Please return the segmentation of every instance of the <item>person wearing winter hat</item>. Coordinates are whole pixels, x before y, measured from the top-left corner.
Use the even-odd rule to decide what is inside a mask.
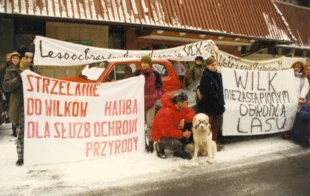
[[[161,99],[162,106],[155,116],[153,125],[152,130],[152,136],[154,141],[156,141],[155,147],[158,158],[166,159],[165,149],[173,150],[173,156],[182,158],[187,159],[191,159],[192,157],[190,154],[184,151],[184,147],[192,137],[191,129],[192,125],[189,127],[184,125],[192,122],[195,115],[196,114],[194,110],[188,107],[188,96],[183,92],[179,92],[173,95],[169,94],[164,94]]]
[[[20,60],[20,54],[16,51],[15,51],[11,53],[11,65],[18,65],[18,64]]]
[[[11,53],[11,65],[9,66],[17,66],[20,60],[20,54],[16,51],[15,51]],[[12,136],[17,137],[17,134],[15,125],[12,122],[12,132],[13,130]],[[7,99],[8,108],[9,108],[10,93],[6,93],[8,94]],[[9,109],[7,109],[8,112]],[[9,117],[8,118],[9,120]]]
[[[185,77],[186,87],[195,82],[199,80],[202,76],[204,68],[203,64],[204,60],[202,56],[197,56],[195,59],[195,64],[192,65],[188,68],[184,77]]]
[[[24,162],[23,158],[24,144],[24,112],[23,95],[23,91],[22,80],[20,74],[25,70],[30,70],[36,72],[30,64],[32,60],[33,56],[32,52],[29,48],[25,47],[18,50],[20,57],[20,62],[16,65],[10,66],[6,71],[4,78],[4,82],[3,87],[5,91],[11,93],[10,97],[9,106],[9,116],[10,120],[16,128],[17,136],[17,149],[18,159],[16,163],[17,166],[21,166]]]
[[[146,128],[146,139],[145,137],[146,143],[146,152],[151,154],[154,150],[154,143],[151,136],[152,124],[154,119],[155,113],[155,102],[159,99],[160,99],[164,92],[163,84],[160,76],[158,72],[154,70],[153,66],[152,65],[152,59],[150,56],[146,55],[141,58],[141,69],[137,69],[134,73],[134,76],[143,75],[145,78],[144,92],[145,110],[145,118],[147,127]]]
[[[6,70],[8,67],[16,65],[19,63],[20,57],[19,53],[16,51],[15,51],[11,53],[6,56],[10,58],[9,59],[7,66],[3,67],[0,71],[0,78],[2,91],[5,97],[5,99],[3,102],[3,108],[6,114],[6,123],[10,123],[10,120],[8,114],[9,107],[10,93],[5,91],[2,87],[3,85],[3,81]],[[16,128],[12,122],[12,136],[17,137]]]

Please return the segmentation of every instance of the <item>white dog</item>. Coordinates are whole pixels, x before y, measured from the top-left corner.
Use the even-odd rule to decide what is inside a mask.
[[[194,162],[196,159],[199,152],[199,155],[206,156],[208,155],[208,163],[212,164],[214,162],[214,158],[215,154],[217,151],[217,146],[215,142],[212,139],[211,125],[209,123],[209,118],[206,114],[200,113],[198,115],[197,113],[193,119],[193,128],[192,128],[194,144],[194,155],[190,162]]]

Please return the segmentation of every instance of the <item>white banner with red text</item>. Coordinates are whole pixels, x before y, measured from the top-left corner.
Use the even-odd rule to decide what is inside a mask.
[[[278,71],[250,71],[234,69],[222,68],[223,85],[224,87],[223,91],[224,95],[226,109],[223,116],[223,136],[240,135],[255,135],[268,134],[290,130],[292,128],[298,107],[298,101],[296,89],[296,83],[293,69]]]
[[[203,56],[205,59],[211,56],[212,51],[218,49],[214,41],[212,40],[206,40],[185,45],[173,48],[157,50],[122,50],[105,48],[101,48],[82,45],[39,36],[36,36],[35,43],[35,52],[34,61],[35,65],[66,66],[80,65],[103,61],[110,59],[119,58],[140,58],[145,55],[149,55],[153,58],[161,58],[173,60],[188,61],[194,61],[196,56]]]
[[[25,129],[24,136],[24,160],[27,165],[47,163],[56,163],[82,160],[126,154],[134,152],[143,152],[145,147],[144,130],[144,76],[134,77],[116,82],[104,83],[78,83],[49,78],[38,75],[30,71],[24,71],[22,74],[24,97]]]

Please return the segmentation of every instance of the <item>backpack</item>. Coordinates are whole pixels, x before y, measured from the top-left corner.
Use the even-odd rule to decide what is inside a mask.
[[[159,73],[155,70],[153,70],[154,75],[156,76],[155,85],[158,90],[160,88],[163,87],[163,84]],[[135,76],[139,76],[141,74],[142,70],[138,69],[139,70],[136,70],[134,74]]]

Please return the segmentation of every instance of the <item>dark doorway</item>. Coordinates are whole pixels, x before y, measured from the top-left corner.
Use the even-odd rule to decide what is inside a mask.
[[[44,20],[32,19],[16,19],[14,22],[14,30],[15,34],[14,47],[16,49],[18,49],[25,46],[30,46],[33,42],[33,40],[37,34],[38,35],[46,36],[46,24]]]

